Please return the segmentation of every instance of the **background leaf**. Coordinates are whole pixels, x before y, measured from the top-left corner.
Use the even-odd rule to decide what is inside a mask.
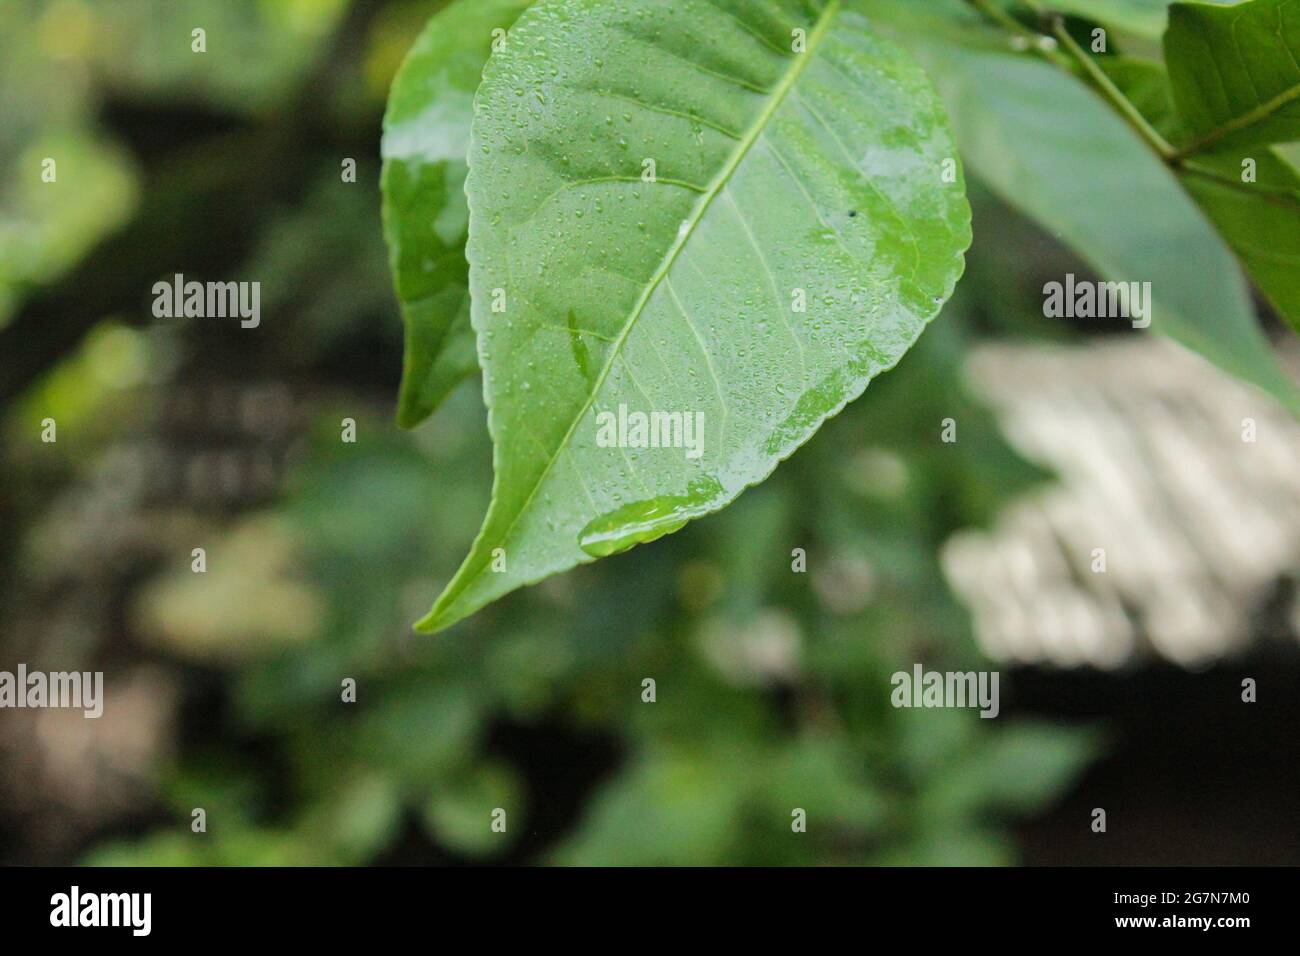
[[[1280,313],[1293,327],[1300,331],[1300,228],[1300,173],[1267,146],[1252,150],[1256,168],[1256,181],[1242,183],[1242,156],[1215,154],[1196,157],[1180,178],[1242,261],[1251,277]]]
[[[1186,158],[1178,168],[1179,179],[1238,257],[1254,282],[1291,326],[1300,327],[1300,173],[1276,150],[1260,143],[1248,149],[1226,149]],[[1108,74],[1147,119],[1171,142],[1180,142],[1185,135],[1177,120],[1167,73],[1159,62],[1108,56],[1099,60]],[[1254,179],[1248,182],[1243,178],[1245,162],[1252,164]]]
[[[1253,142],[1282,142],[1300,138],[1300,6],[1290,0],[1252,0],[1229,7],[1203,3],[1176,3],[1171,6],[1169,26],[1165,36],[1165,57],[1179,113],[1194,142],[1221,147]]]
[[[1151,281],[1155,315],[1151,326],[1235,375],[1268,391],[1293,409],[1300,409],[1296,388],[1281,369],[1257,323],[1248,291],[1232,256],[1170,170],[1102,100],[1077,79],[1035,56],[1012,53],[999,35],[955,3],[947,5],[955,21],[966,23],[960,43],[932,31],[916,32],[907,6],[888,0],[876,0],[870,6],[897,26],[931,73],[944,96],[967,165],[1003,199],[1032,217],[1053,235],[1069,244],[1107,281]]]
[[[921,70],[841,3],[786,0],[758,9],[735,0],[680,3],[640,0],[616,6],[585,0],[557,0],[536,5],[517,23],[509,49],[491,60],[478,96],[470,155],[471,287],[496,466],[493,501],[474,549],[420,628],[436,631],[520,585],[677,530],[690,519],[719,509],[766,476],[881,371],[894,365],[954,288],[969,239],[969,209],[940,106]],[[597,415],[630,409],[704,415],[703,456],[692,460],[681,448],[635,449],[597,447]],[[642,181],[647,159],[656,164],[656,182]],[[946,159],[954,182],[940,181]],[[801,36],[807,52],[791,50]]]
[[[382,187],[385,236],[407,336],[398,414],[399,425],[412,428],[430,415],[454,385],[478,369],[469,315],[468,268],[464,256],[469,214],[463,191],[473,97],[491,49],[494,29],[508,29],[530,0],[458,0],[432,17],[411,49],[394,82],[384,122]]]

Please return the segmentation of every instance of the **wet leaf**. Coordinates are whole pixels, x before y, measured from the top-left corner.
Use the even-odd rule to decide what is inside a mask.
[[[469,320],[468,267],[464,257],[469,215],[463,189],[473,98],[497,31],[507,31],[530,0],[458,0],[431,18],[409,53],[394,82],[384,122],[382,182],[384,229],[390,252],[390,262],[406,329],[406,350],[397,421],[404,427],[414,427],[430,415],[454,385],[477,370],[474,339]]]
[[[839,0],[777,0],[761,5],[735,0],[633,0],[615,5],[589,0],[545,0],[520,18],[507,49],[489,62],[476,102],[468,179],[472,308],[496,457],[493,501],[471,553],[419,628],[437,631],[521,585],[657,537],[722,507],[768,474],[907,350],[953,290],[969,240],[969,208],[941,106],[920,68]],[[634,415],[655,416],[656,448]]]

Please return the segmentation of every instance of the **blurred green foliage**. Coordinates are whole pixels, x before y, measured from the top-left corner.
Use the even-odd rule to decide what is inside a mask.
[[[491,459],[477,381],[461,386],[432,420],[413,434],[391,424],[402,336],[378,225],[377,165],[363,158],[358,185],[339,183],[337,147],[321,142],[301,198],[275,209],[238,271],[263,283],[266,330],[232,358],[200,330],[174,326],[134,329],[147,315],[108,316],[5,412],[4,466],[18,493],[8,515],[15,533],[3,581],[12,611],[46,580],[27,559],[71,521],[73,562],[85,528],[48,498],[86,483],[94,465],[149,431],[184,388],[241,379],[243,362],[282,376],[306,422],[284,486],[272,501],[199,513],[181,506],[182,525],[152,524],[168,556],[123,561],[117,616],[85,620],[86,662],[148,663],[181,684],[177,750],[159,758],[153,802],[135,821],[102,830],[82,859],[97,864],[335,864],[450,861],[597,863],[1004,863],[1016,860],[1009,824],[1047,808],[1097,750],[1090,732],[953,710],[893,710],[889,675],[918,661],[933,669],[985,668],[936,562],[940,545],[957,529],[988,522],[1002,503],[1045,477],[1017,458],[963,387],[959,360],[990,327],[981,303],[1015,301],[1022,251],[1040,244],[1008,210],[984,199],[978,228],[1006,234],[1005,248],[974,256],[970,283],[907,357],[763,484],[728,509],[661,541],[511,595],[444,636],[419,638],[409,630],[473,539],[491,487]],[[28,175],[40,142],[74,129],[98,167],[76,216],[5,203],[0,222],[40,221],[40,231],[17,230],[30,253],[0,246],[0,287],[9,280],[13,310],[131,212],[132,161],[107,139],[92,103],[107,92],[165,106],[179,94],[220,113],[252,117],[310,74],[313,50],[347,14],[339,2],[67,2],[0,6],[0,68],[20,84],[4,102],[0,158]],[[364,55],[337,95],[378,126],[384,85],[432,5],[386,3],[347,41]],[[88,19],[90,39],[60,62],[39,41],[55,14]],[[82,423],[42,457],[32,429],[50,407]],[[209,21],[209,60],[188,59],[189,24]],[[215,24],[243,34],[237,59],[220,59]],[[190,573],[189,542],[206,544],[208,573]],[[936,441],[946,417],[960,421],[959,443]],[[342,418],[357,419],[357,443],[340,442]],[[190,832],[193,808],[206,809],[207,833]],[[508,811],[507,833],[489,830],[495,807]],[[793,809],[807,811],[808,833],[791,832]],[[805,549],[807,573],[792,573],[792,550]],[[341,701],[343,679],[357,681],[356,703]],[[656,702],[642,702],[643,679],[656,681]]]
[[[234,690],[229,723],[186,753],[168,776],[167,796],[179,821],[196,805],[209,809],[210,832],[196,839],[181,826],[92,854],[94,862],[363,863],[388,850],[408,816],[453,858],[509,856],[559,777],[577,778],[585,790],[580,815],[557,844],[539,847],[537,859],[568,863],[1002,863],[1014,859],[1004,824],[1059,794],[1093,748],[1081,731],[978,718],[973,711],[895,711],[888,706],[889,675],[919,659],[931,666],[979,667],[960,612],[942,582],[934,555],[951,530],[988,519],[1000,500],[1037,477],[1003,447],[992,424],[960,391],[956,362],[964,344],[957,320],[928,331],[914,357],[877,385],[765,485],[699,527],[513,596],[442,639],[409,635],[410,611],[429,595],[428,565],[449,574],[459,548],[470,540],[490,483],[489,453],[475,387],[465,387],[414,442],[378,414],[362,420],[357,445],[340,443],[336,424],[348,403],[321,415],[314,445],[271,525],[261,513],[240,520],[209,553],[213,566],[231,566],[198,579],[183,568],[145,604],[143,630],[195,609],[202,623],[173,635],[175,655],[208,657],[222,618],[233,620],[221,665]],[[521,757],[509,729],[554,727],[564,744]],[[272,634],[277,608],[314,606],[311,634]],[[275,773],[230,753],[233,738],[274,741]],[[962,442],[943,446],[931,434],[945,413],[962,421]],[[579,763],[588,746],[614,759],[599,777]],[[491,834],[488,814],[498,806],[510,814],[507,835]],[[340,678],[357,679],[357,704],[340,703]],[[808,574],[791,573],[791,550],[808,552]],[[286,549],[273,573],[250,557]],[[809,814],[807,835],[789,830],[796,806]],[[645,677],[656,680],[657,702],[641,701]],[[265,630],[259,647],[243,639],[260,622]]]

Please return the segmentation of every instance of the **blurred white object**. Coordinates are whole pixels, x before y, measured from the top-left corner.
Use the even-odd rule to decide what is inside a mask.
[[[1252,616],[1285,577],[1300,573],[1300,424],[1265,394],[1235,381],[1189,352],[1156,337],[1143,335],[1078,347],[997,345],[975,351],[966,369],[972,392],[992,407],[1007,438],[1021,455],[1058,475],[1059,480],[1024,496],[1003,512],[991,530],[956,534],[941,555],[946,578],[973,615],[978,638],[986,653],[998,661],[1115,667],[1149,651],[1187,667],[1207,665],[1246,645],[1252,634]]]

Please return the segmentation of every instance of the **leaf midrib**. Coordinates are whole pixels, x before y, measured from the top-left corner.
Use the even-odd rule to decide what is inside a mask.
[[[1203,151],[1228,136],[1269,119],[1287,105],[1300,98],[1300,83],[1296,83],[1246,112],[1238,115],[1211,130],[1178,152],[1176,156],[1191,156]]]
[[[795,55],[793,65],[772,91],[769,101],[737,144],[727,162],[709,184],[688,221],[689,229],[679,231],[675,242],[646,286],[609,352],[609,357],[590,390],[586,400],[520,506],[500,537],[500,541],[506,541],[520,518],[526,511],[599,393],[628,336],[657,288],[664,280],[713,201],[722,191],[744,158],[762,135],[815,54],[842,4],[842,0],[830,0],[808,37],[806,51]],[[457,575],[428,617],[435,618],[481,576],[488,563],[480,557],[478,566],[455,590]]]

